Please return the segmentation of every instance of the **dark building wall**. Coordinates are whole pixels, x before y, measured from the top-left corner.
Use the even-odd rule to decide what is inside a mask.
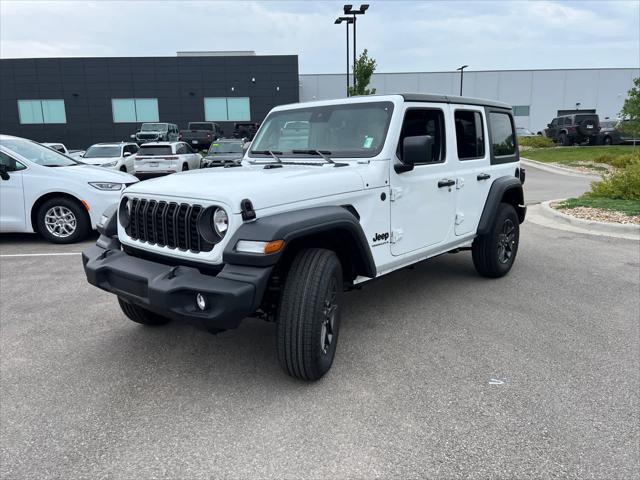
[[[158,98],[159,122],[176,123],[180,129],[186,128],[189,121],[204,121],[204,97],[250,97],[251,121],[261,122],[272,107],[299,101],[298,56],[240,56],[236,57],[171,57],[103,58],[11,59],[0,60],[0,133],[15,135],[43,142],[63,142],[70,148],[86,148],[93,143],[126,140],[140,127],[138,123],[113,123],[111,98]],[[67,124],[20,125],[17,100],[64,99]],[[220,122],[227,134],[232,134],[233,122]]]

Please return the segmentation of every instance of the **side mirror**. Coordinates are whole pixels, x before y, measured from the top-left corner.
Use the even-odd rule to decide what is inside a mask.
[[[404,138],[402,148],[402,156],[401,163],[395,166],[396,173],[401,173],[413,170],[416,163],[429,163],[432,161],[433,145],[434,144],[433,137],[428,135],[421,136],[410,136]]]
[[[547,127],[552,127],[552,125],[550,122],[548,125],[547,123]]]
[[[6,165],[2,164],[0,164],[0,178],[3,180],[9,180],[10,176],[8,172],[8,168]]]
[[[131,155],[131,152],[124,152],[123,155],[123,157],[127,157]]]

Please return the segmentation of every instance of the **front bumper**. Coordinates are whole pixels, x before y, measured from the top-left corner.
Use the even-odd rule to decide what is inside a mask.
[[[102,235],[96,245],[87,248],[82,255],[85,272],[89,283],[104,290],[115,294],[130,302],[171,319],[192,323],[210,330],[236,328],[242,319],[254,313],[260,305],[272,268],[250,267],[226,264],[216,276],[202,274],[197,268],[185,266],[171,266],[131,256],[121,250],[119,241]],[[196,306],[195,297],[199,292],[207,299],[207,307],[203,312]]]

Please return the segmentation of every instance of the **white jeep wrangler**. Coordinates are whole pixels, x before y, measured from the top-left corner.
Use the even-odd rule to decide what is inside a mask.
[[[470,249],[476,270],[485,277],[501,277],[511,269],[518,250],[519,226],[525,219],[523,192],[524,171],[520,166],[511,108],[503,103],[459,97],[411,94],[362,97],[280,106],[269,112],[240,166],[194,171],[134,184],[123,192],[119,205],[103,216],[100,239],[82,255],[88,282],[117,296],[123,312],[133,321],[147,325],[160,325],[172,320],[195,322],[214,332],[236,327],[248,315],[276,322],[278,359],[287,373],[303,380],[317,380],[331,368],[339,332],[342,293],[361,283],[442,253]]]

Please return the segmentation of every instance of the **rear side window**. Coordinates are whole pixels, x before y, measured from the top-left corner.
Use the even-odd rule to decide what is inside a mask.
[[[142,146],[137,154],[140,156],[156,156],[171,155],[172,153],[171,146]]]
[[[434,141],[431,161],[422,164],[428,164],[443,163],[445,160],[445,140],[444,113],[438,109],[431,109],[411,108],[406,111],[397,150],[397,156],[402,159],[403,142],[406,137],[430,135]]]
[[[516,145],[514,128],[509,114],[500,112],[490,112],[489,117],[489,124],[491,132],[491,140],[492,152],[495,157],[514,155],[516,152]]]
[[[484,131],[482,117],[481,113],[476,111],[469,111],[457,110],[454,115],[455,123],[458,158],[462,160],[481,158],[485,156],[484,135]]]

